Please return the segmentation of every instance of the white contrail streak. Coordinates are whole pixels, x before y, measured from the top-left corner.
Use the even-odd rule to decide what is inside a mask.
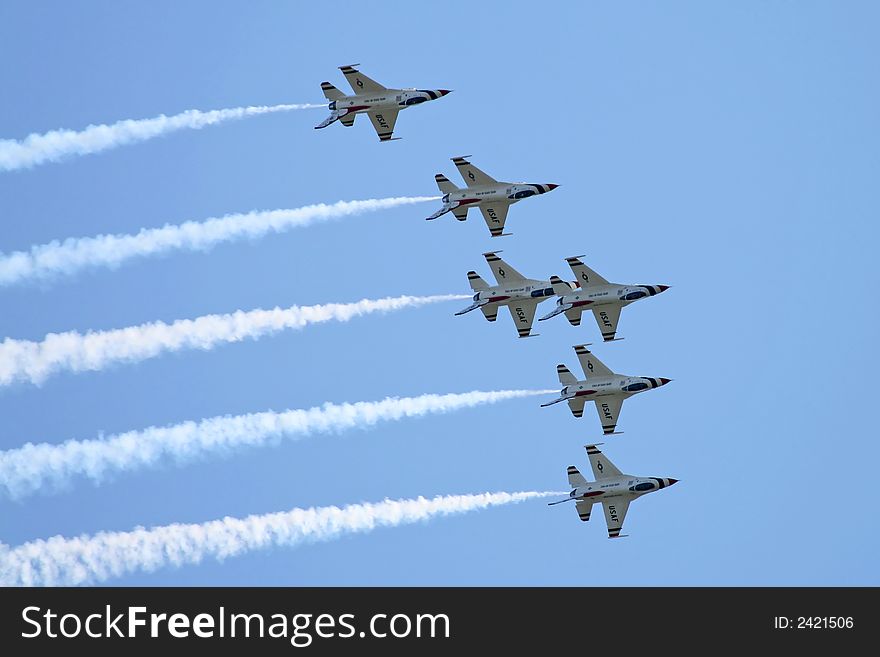
[[[45,279],[61,275],[70,275],[85,269],[101,267],[115,268],[128,260],[183,250],[208,250],[219,243],[246,238],[255,239],[272,232],[276,233],[322,221],[439,199],[433,195],[412,197],[396,197],[338,202],[331,204],[315,204],[293,209],[281,209],[232,214],[200,221],[190,221],[180,224],[167,224],[158,228],[145,228],[134,234],[99,235],[92,237],[71,238],[33,246],[27,251],[18,251],[7,254],[0,253],[0,287],[35,279]]]
[[[365,314],[380,313],[452,300],[469,299],[467,295],[405,296],[365,299],[352,303],[333,303],[321,305],[239,311],[229,314],[216,314],[166,323],[160,321],[112,330],[81,333],[75,331],[49,334],[40,342],[7,338],[0,345],[0,387],[20,381],[40,384],[51,375],[61,371],[79,372],[102,369],[117,362],[138,362],[164,353],[188,349],[210,350],[219,344],[257,338],[286,329],[298,329],[310,324],[331,321],[346,321]]]
[[[330,402],[313,408],[263,412],[232,416],[219,416],[162,427],[154,427],[88,440],[69,440],[61,444],[28,443],[19,448],[0,452],[0,492],[16,499],[47,488],[57,490],[76,476],[86,476],[98,484],[113,473],[131,471],[171,461],[182,462],[215,452],[224,452],[246,446],[260,446],[283,438],[295,439],[314,434],[334,433],[358,427],[371,427],[379,423],[442,413],[547,393],[541,390],[502,390],[444,394],[427,394],[414,397],[390,397],[379,401],[335,404]]]
[[[32,133],[22,140],[0,139],[0,172],[32,167],[47,162],[55,162],[70,156],[91,154],[124,145],[140,142],[183,129],[197,129],[227,121],[271,113],[323,107],[325,105],[305,104],[280,104],[272,106],[253,106],[204,111],[191,109],[172,116],[160,115],[151,119],[123,120],[112,124],[90,125],[80,131],[61,129],[43,133]]]
[[[230,517],[198,524],[175,524],[150,528],[139,527],[127,532],[103,532],[71,538],[59,536],[34,541],[12,548],[0,543],[0,586],[68,586],[89,584],[135,572],[151,572],[164,567],[197,564],[210,557],[220,561],[228,557],[277,546],[292,547],[307,543],[332,540],[346,534],[365,533],[381,527],[393,527],[429,520],[436,517],[457,514],[559,494],[560,493],[528,491],[438,496],[428,499],[423,497],[329,507],[296,508],[283,512],[237,518]]]

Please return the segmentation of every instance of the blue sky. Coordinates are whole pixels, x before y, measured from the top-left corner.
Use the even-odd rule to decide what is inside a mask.
[[[1,137],[177,112],[258,104],[321,102],[320,81],[345,85],[338,65],[360,62],[365,73],[388,85],[454,89],[452,96],[400,114],[396,142],[381,145],[367,125],[314,131],[324,109],[272,115],[174,135],[117,150],[0,175],[0,250],[7,252],[64,237],[120,232],[234,212],[374,197],[435,193],[434,172],[458,178],[449,157],[464,154],[498,179],[561,183],[559,191],[512,208],[506,238],[491,241],[481,219],[424,221],[432,204],[351,218],[255,241],[226,244],[206,254],[180,253],[53,282],[0,289],[1,335],[36,340],[51,331],[101,329],[243,309],[413,294],[468,292],[466,271],[490,275],[480,253],[499,248],[527,276],[569,275],[563,257],[579,254],[611,281],[671,284],[673,290],[624,310],[618,342],[594,349],[617,372],[672,377],[674,384],[629,401],[605,452],[627,473],[678,477],[681,484],[632,505],[623,541],[608,541],[601,515],[583,525],[569,507],[549,508],[539,501],[307,546],[112,580],[109,584],[354,585],[441,584],[618,585],[879,585],[877,503],[872,473],[880,457],[872,406],[877,354],[877,180],[880,173],[877,8],[873,3],[550,3],[449,3],[435,5],[347,3],[343,12],[303,3],[6,3],[0,6]],[[453,318],[454,303],[330,324],[203,352],[187,352],[0,391],[0,448],[80,438],[209,416],[432,392],[556,387],[555,363],[577,364],[571,345],[600,339],[591,321],[576,329],[559,319],[539,325],[541,337],[519,341],[507,317],[489,325],[477,313]],[[582,446],[601,434],[593,413],[576,421],[562,405],[542,410],[536,398],[206,458],[195,463],[123,474],[99,488],[81,480],[64,492],[0,502],[0,540],[12,546],[38,538],[277,511],[289,508],[449,493],[566,488],[565,466],[588,467]]]

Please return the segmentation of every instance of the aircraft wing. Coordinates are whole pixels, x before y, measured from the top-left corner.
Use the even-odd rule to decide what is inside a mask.
[[[603,337],[604,342],[614,340],[621,311],[621,307],[608,305],[593,309],[593,313]]]
[[[596,481],[623,475],[623,473],[611,462],[603,454],[595,445],[587,445],[585,446]]]
[[[609,500],[603,502],[604,509],[609,538],[615,538],[620,536],[620,532],[629,506],[629,501],[621,498]]]
[[[340,67],[340,68],[356,95],[365,93],[386,91],[387,88],[368,77],[349,65]]]
[[[622,406],[624,400],[623,397],[611,396],[596,398],[595,404],[602,426],[605,435],[614,433]]]
[[[587,349],[586,345],[576,345],[574,348],[584,372],[585,376],[589,379],[592,376],[598,377],[609,376],[615,374],[606,366],[591,352]]]
[[[507,305],[515,325],[518,331],[519,337],[529,337],[536,312],[538,300],[523,300],[525,301],[511,303]]]
[[[342,116],[339,120],[344,126],[349,127],[353,126],[357,115],[356,113],[351,113],[344,116]]]
[[[593,285],[608,284],[608,281],[586,265],[577,257],[565,258],[581,287],[585,288]]]
[[[582,417],[585,403],[585,397],[575,397],[567,400],[571,411],[574,417],[578,418]]]
[[[526,280],[524,276],[498,256],[495,252],[489,252],[483,254],[499,286],[509,283],[514,283]]]
[[[392,135],[399,111],[397,108],[386,108],[386,109],[370,111],[368,115],[378,135],[380,141],[387,141],[392,139]]]
[[[510,204],[503,201],[494,201],[486,204],[481,204],[479,208],[489,229],[492,236],[494,237],[502,235]]]
[[[464,181],[468,187],[484,185],[492,185],[498,183],[498,181],[470,163],[465,157],[456,157],[452,159]]]

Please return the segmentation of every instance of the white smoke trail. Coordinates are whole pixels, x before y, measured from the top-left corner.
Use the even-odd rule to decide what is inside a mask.
[[[293,209],[281,209],[232,214],[200,221],[190,221],[177,225],[167,224],[159,228],[145,228],[134,234],[99,235],[93,237],[73,238],[32,246],[29,251],[19,251],[6,254],[0,253],[0,285],[11,285],[33,279],[44,279],[60,275],[70,275],[87,268],[106,267],[114,268],[130,259],[162,254],[179,250],[207,250],[222,242],[246,238],[254,239],[272,232],[280,232],[322,221],[434,200],[440,197],[396,197],[350,201],[341,201],[331,204],[315,204]]]
[[[382,502],[322,507],[296,508],[283,512],[237,518],[230,517],[198,524],[175,524],[150,528],[138,527],[128,532],[103,532],[71,538],[59,536],[33,541],[13,548],[0,544],[0,586],[68,586],[89,584],[135,572],[151,572],[164,567],[197,564],[210,557],[221,561],[228,557],[276,546],[292,547],[305,543],[331,540],[346,534],[369,532],[380,527],[392,527],[424,521],[440,516],[457,514],[559,494],[552,492],[527,491],[510,493],[504,492],[394,500],[386,499]]]
[[[33,132],[21,141],[6,139],[0,140],[0,172],[32,167],[47,162],[55,162],[69,156],[91,154],[124,145],[143,141],[183,129],[197,129],[227,121],[271,113],[323,107],[325,105],[305,104],[280,104],[272,106],[249,106],[208,111],[188,110],[172,116],[160,115],[151,119],[123,120],[112,124],[90,125],[79,131],[60,129],[41,134]]]
[[[403,296],[361,300],[353,303],[334,303],[321,305],[239,311],[231,314],[216,314],[166,323],[160,321],[120,329],[82,333],[73,331],[48,335],[40,342],[7,338],[0,345],[0,387],[22,380],[40,384],[51,375],[63,370],[77,372],[102,369],[117,362],[136,362],[157,356],[165,352],[194,348],[208,350],[219,344],[257,338],[286,329],[301,328],[310,324],[331,321],[346,321],[365,314],[380,313],[452,300],[470,299],[468,295],[434,295],[430,296]]]
[[[163,427],[154,427],[88,440],[69,440],[60,444],[28,443],[19,448],[0,452],[0,491],[11,497],[19,498],[48,487],[56,490],[75,476],[86,476],[98,484],[109,474],[153,466],[168,460],[182,462],[217,451],[224,452],[244,446],[258,446],[284,438],[299,438],[307,435],[333,433],[357,427],[371,427],[377,423],[451,412],[462,409],[547,393],[540,390],[500,390],[445,394],[427,394],[414,397],[389,397],[380,401],[336,404],[329,403],[316,407],[278,412],[270,411],[234,416],[220,416]]]

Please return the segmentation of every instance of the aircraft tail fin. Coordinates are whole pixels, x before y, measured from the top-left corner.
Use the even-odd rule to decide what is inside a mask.
[[[346,95],[329,82],[326,81],[321,83],[321,87],[326,99],[329,100],[337,100],[345,97]]]
[[[459,188],[453,183],[443,174],[435,174],[435,180],[437,185],[441,193],[447,193],[451,192],[458,191]]]

